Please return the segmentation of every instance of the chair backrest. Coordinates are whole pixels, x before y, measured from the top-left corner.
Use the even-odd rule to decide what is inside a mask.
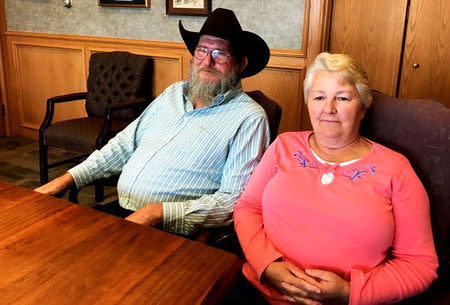
[[[373,99],[373,105],[368,109],[361,126],[361,134],[372,140],[401,153],[408,158],[427,191],[430,201],[430,209],[434,239],[440,265],[438,273],[441,281],[449,280],[449,273],[450,221],[450,187],[449,183],[450,171],[450,137],[449,133],[450,117],[450,109],[436,100],[428,99],[403,99],[393,98],[377,91],[372,91]]]
[[[255,91],[246,92],[249,96],[262,106],[265,111],[268,118],[270,130],[270,141],[273,142],[277,136],[282,113],[281,107],[274,101],[269,98],[260,91],[257,90]]]
[[[139,55],[127,52],[116,51],[114,52],[105,52],[93,53],[90,58],[89,67],[89,74],[87,82],[87,87],[86,110],[89,116],[100,117],[104,117],[106,108],[111,104],[139,97],[143,97],[150,98],[151,92],[152,63],[151,57],[143,55]],[[112,118],[127,121],[131,121],[137,117],[140,110],[132,109],[123,109],[125,110],[115,111]]]

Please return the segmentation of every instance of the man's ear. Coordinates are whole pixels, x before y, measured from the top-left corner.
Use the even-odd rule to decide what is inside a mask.
[[[243,56],[240,63],[238,70],[238,75],[244,70],[248,63],[248,58],[245,56]]]

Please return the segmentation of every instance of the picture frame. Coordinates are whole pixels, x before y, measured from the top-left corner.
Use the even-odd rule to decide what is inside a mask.
[[[211,0],[166,0],[166,15],[178,15],[199,16],[207,16],[211,11]]]
[[[98,5],[101,6],[112,6],[131,7],[145,7],[150,8],[151,4],[151,0],[98,0]]]

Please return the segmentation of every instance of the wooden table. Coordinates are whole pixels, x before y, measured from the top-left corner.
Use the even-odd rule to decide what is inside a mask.
[[[151,228],[132,223],[91,209],[7,183],[0,181],[0,304],[59,304],[190,304],[215,304],[229,287],[242,264],[241,260],[233,254],[190,240]]]

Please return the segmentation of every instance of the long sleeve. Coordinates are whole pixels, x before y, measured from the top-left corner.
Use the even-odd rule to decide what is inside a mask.
[[[99,150],[94,151],[87,159],[78,165],[67,171],[73,176],[78,189],[96,180],[121,174],[123,168],[135,151],[140,139],[139,130],[145,129],[145,125],[149,125],[149,118],[151,118],[156,107],[164,97],[164,91],[147,107],[141,115],[113,138],[108,141],[108,143]]]
[[[379,304],[389,304],[418,294],[426,290],[437,277],[436,271],[438,263],[433,241],[430,221],[429,204],[426,192],[410,165],[408,161],[401,171],[398,178],[394,179],[392,187],[392,202],[395,225],[395,235],[390,255],[379,266],[368,272],[364,272],[354,267],[351,271],[351,286],[350,305]]]
[[[120,174],[123,167],[131,156],[135,148],[133,136],[137,125],[137,120],[135,120],[106,144],[102,149],[94,151],[87,159],[78,165],[67,171],[73,176],[78,189],[96,180]]]
[[[259,116],[254,116],[243,122],[230,146],[228,156],[224,166],[219,189],[215,193],[202,196],[196,199],[176,202],[163,202],[163,229],[184,234],[192,234],[202,227],[217,227],[226,225],[232,222],[233,207],[241,194],[248,179],[251,173],[261,158],[270,140],[270,134],[266,117],[257,115]]]
[[[234,210],[234,216],[235,228],[245,256],[248,263],[256,274],[259,280],[263,272],[270,263],[282,257],[282,254],[276,250],[266,235],[264,228],[262,210],[262,199],[264,190],[267,184],[276,173],[275,153],[277,140],[268,148],[261,161],[252,174],[248,183]]]

